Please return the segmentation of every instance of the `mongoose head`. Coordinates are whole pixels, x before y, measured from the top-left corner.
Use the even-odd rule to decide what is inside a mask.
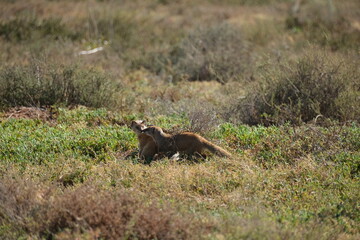
[[[137,134],[141,134],[143,130],[147,127],[145,124],[145,120],[135,120],[131,122],[131,124],[130,128]]]
[[[144,133],[149,136],[153,137],[157,134],[155,133],[161,133],[159,134],[163,133],[162,129],[159,127],[154,126],[150,126],[145,128],[142,130],[142,133]]]

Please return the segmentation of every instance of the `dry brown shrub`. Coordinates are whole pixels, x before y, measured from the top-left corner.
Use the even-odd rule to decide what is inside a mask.
[[[0,182],[0,223],[14,225],[19,232],[25,232],[29,235],[45,238],[62,237],[70,239],[76,236],[110,239],[186,239],[197,238],[200,229],[194,219],[182,215],[170,207],[152,203],[145,203],[136,198],[129,192],[119,189],[111,189],[105,190],[88,183],[72,188],[56,191],[54,186],[40,186],[29,180],[2,178]]]
[[[10,178],[6,179],[2,178],[0,181],[0,223],[5,221],[14,222],[21,227],[30,226],[28,225],[32,223],[29,220],[36,209],[33,207],[41,203],[42,198],[42,194],[39,190],[39,188],[29,181],[25,180],[22,180],[20,185],[18,180]]]
[[[205,134],[216,127],[220,122],[220,120],[218,115],[214,108],[210,106],[204,106],[202,107],[196,107],[190,111],[188,115],[190,122],[190,131],[199,133],[204,134]]]

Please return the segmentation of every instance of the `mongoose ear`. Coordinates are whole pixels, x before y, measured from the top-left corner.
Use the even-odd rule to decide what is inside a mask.
[[[142,120],[141,123],[141,124],[145,124],[146,122],[146,120]]]

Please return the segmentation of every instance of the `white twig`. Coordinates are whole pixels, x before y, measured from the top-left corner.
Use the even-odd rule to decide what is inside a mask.
[[[104,47],[99,47],[86,51],[81,51],[77,54],[80,55],[86,55],[91,54],[104,50]]]

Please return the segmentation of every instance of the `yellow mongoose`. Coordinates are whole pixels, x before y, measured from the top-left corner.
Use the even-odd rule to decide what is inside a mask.
[[[204,138],[197,134],[189,132],[185,132],[173,135],[162,132],[164,131],[160,127],[152,126],[144,129],[142,132],[152,137],[155,141],[158,147],[159,152],[167,152],[171,151],[176,152],[176,151],[183,152],[190,155],[196,153],[203,154],[204,150],[208,150],[213,153],[223,157],[231,157],[230,153],[218,146],[208,141]]]
[[[136,120],[131,122],[131,128],[136,134],[138,138],[139,144],[139,157],[142,159],[148,160],[152,160],[154,157],[158,152],[158,148],[153,138],[141,132],[148,126],[145,125],[145,121],[141,120]]]

